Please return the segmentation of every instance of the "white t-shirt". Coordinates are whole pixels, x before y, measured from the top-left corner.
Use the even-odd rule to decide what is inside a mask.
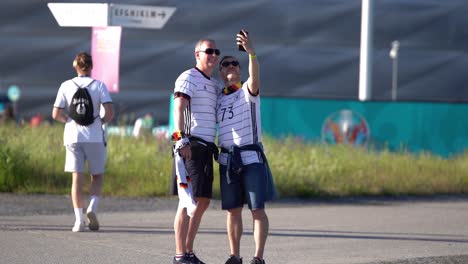
[[[90,142],[103,142],[104,138],[101,119],[99,116],[101,104],[113,102],[105,84],[98,80],[94,80],[89,77],[76,77],[71,80],[68,80],[62,83],[58,91],[54,106],[55,107],[63,109],[67,112],[73,96],[78,88],[73,82],[74,82],[81,87],[85,87],[89,85],[87,88],[93,102],[93,114],[97,117],[94,121],[94,123],[88,126],[83,126],[79,125],[70,118],[65,125],[64,134],[64,145],[68,145],[73,143]]]
[[[190,124],[190,128],[185,128],[183,132],[203,139],[209,142],[214,142],[216,134],[216,106],[218,91],[221,84],[213,78],[209,78],[196,68],[192,68],[185,71],[176,79],[175,84],[174,93],[182,93],[190,97],[190,103],[188,107],[184,112],[184,116],[185,124]]]
[[[249,93],[247,83],[243,83],[242,88],[231,94],[227,95],[221,93],[218,98],[217,117],[217,121],[219,125],[218,140],[218,146],[229,150],[231,145],[242,146],[261,142],[261,126],[260,103],[260,95],[254,96]],[[241,157],[244,165],[260,162],[257,152],[253,151],[241,151]],[[227,164],[227,153],[220,153],[218,163],[225,165]]]

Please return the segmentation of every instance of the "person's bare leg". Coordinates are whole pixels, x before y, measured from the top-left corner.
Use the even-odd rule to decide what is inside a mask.
[[[72,175],[72,181],[71,194],[72,202],[74,209],[75,219],[75,223],[72,229],[72,232],[80,232],[84,231],[83,210],[83,197],[82,190],[84,179],[84,175],[83,173],[73,172]]]
[[[193,217],[190,218],[189,223],[188,232],[186,240],[186,248],[187,252],[189,252],[193,251],[195,237],[196,237],[203,215],[210,203],[210,198],[204,198],[199,197],[195,198],[197,205],[195,211],[194,209]]]
[[[93,196],[100,196],[101,194],[103,183],[103,176],[102,174],[98,174],[96,175],[91,175],[91,176],[90,195]]]
[[[186,246],[185,242],[187,237],[189,221],[189,218],[186,211],[186,208],[180,207],[178,207],[174,221],[175,244],[176,246],[176,254],[184,254],[186,251]]]
[[[72,174],[72,179],[71,196],[74,209],[75,208],[83,208],[83,196],[82,192],[84,179],[84,173],[74,172]]]
[[[240,208],[229,209],[227,212],[227,230],[230,248],[230,255],[233,255],[237,257],[240,257],[240,242],[243,231],[242,214],[242,207],[238,207]]]
[[[101,194],[103,182],[103,177],[100,173],[95,175],[91,175],[91,180],[90,191],[91,199],[87,209],[86,214],[89,223],[88,226],[90,230],[95,231],[99,230],[99,222],[96,213],[100,194]]]
[[[264,209],[257,209],[250,212],[252,212],[254,231],[254,238],[256,247],[255,252],[255,257],[257,257],[261,259],[263,259],[264,250],[268,234],[269,228],[269,221]]]

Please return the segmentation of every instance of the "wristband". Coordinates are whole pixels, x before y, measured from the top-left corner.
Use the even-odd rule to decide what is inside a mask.
[[[176,141],[175,144],[174,149],[174,153],[177,154],[181,148],[186,147],[184,146],[190,145],[190,141],[189,140],[187,137],[182,137],[182,138]]]
[[[179,130],[180,131],[176,131],[172,134],[171,138],[173,141],[177,141],[186,136],[185,135],[185,134]]]
[[[256,58],[256,53],[252,53],[254,54],[249,54],[249,58],[253,58],[252,59]]]

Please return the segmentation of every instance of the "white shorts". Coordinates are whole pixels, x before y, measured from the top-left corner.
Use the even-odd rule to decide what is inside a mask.
[[[66,146],[65,145],[66,151],[65,172],[76,172],[85,173],[85,162],[88,161],[88,174],[95,175],[104,174],[107,156],[106,146],[102,143],[74,143]]]

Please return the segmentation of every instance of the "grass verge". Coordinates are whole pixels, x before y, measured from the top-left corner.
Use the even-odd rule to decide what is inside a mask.
[[[306,142],[291,136],[283,138],[264,137],[264,144],[276,185],[280,196],[295,198],[391,195],[395,196],[403,195],[468,194],[468,153],[446,159],[427,153],[414,154],[402,151],[398,153],[387,151],[377,151],[370,148],[360,148],[344,145],[330,146]],[[71,175],[63,171],[65,159],[65,152],[63,144],[63,126],[58,125],[29,128],[31,127],[0,126],[0,192],[68,194],[71,184]],[[168,194],[172,170],[171,142],[148,137],[138,138],[113,136],[108,139],[108,161],[103,191],[105,195],[131,197],[164,196]],[[219,175],[215,164],[215,176],[214,191],[215,197],[219,198]]]

